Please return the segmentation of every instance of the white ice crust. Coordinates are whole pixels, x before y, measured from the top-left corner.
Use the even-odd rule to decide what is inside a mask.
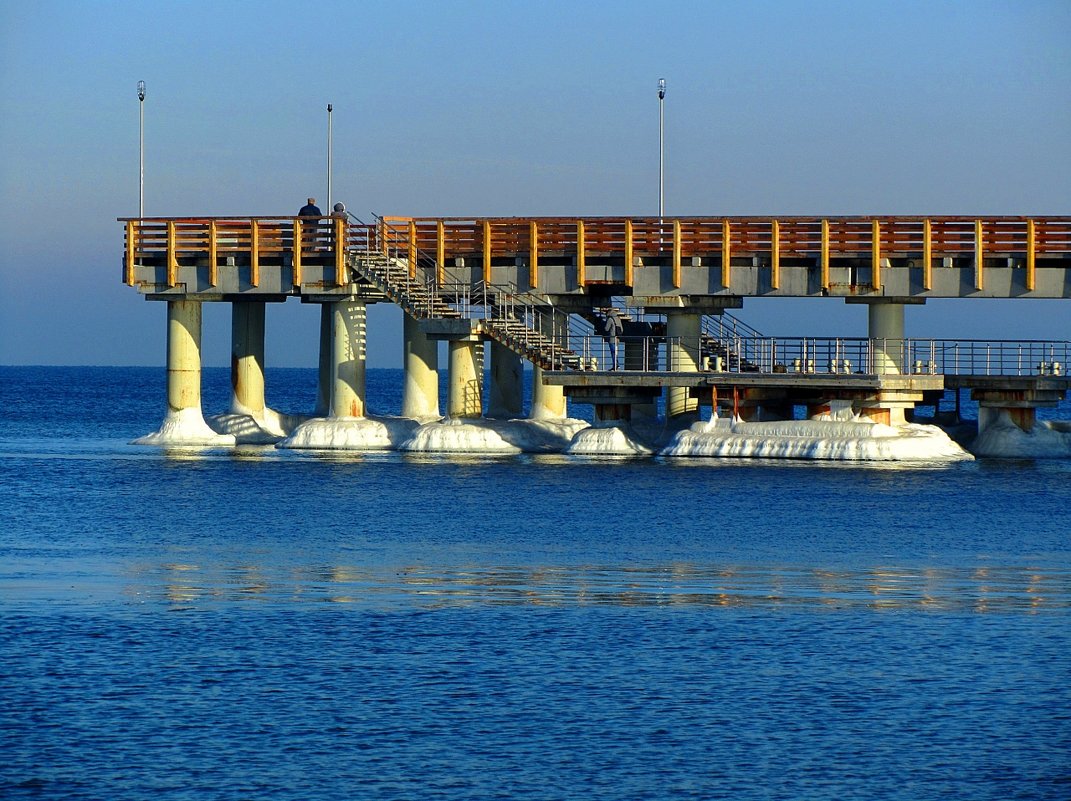
[[[276,445],[282,448],[327,450],[392,450],[397,448],[410,437],[419,424],[416,420],[397,417],[369,417],[347,418],[313,418],[301,424],[286,438]]]
[[[206,422],[199,407],[179,410],[170,410],[158,431],[133,440],[132,444],[141,445],[164,446],[233,446],[237,443],[235,435],[217,433]]]
[[[648,456],[654,454],[654,448],[640,443],[635,439],[636,433],[627,425],[597,425],[578,431],[565,451],[571,455],[594,456],[621,456],[625,457]]]
[[[851,461],[957,461],[974,458],[936,426],[909,424],[890,426],[862,419],[846,420],[804,420],[754,423],[716,419],[698,423],[676,435],[660,455],[678,456],[780,458]]]
[[[1071,458],[1071,421],[1037,421],[1031,431],[1026,432],[1013,422],[1005,410],[970,443],[971,451],[980,456],[1010,458]]]

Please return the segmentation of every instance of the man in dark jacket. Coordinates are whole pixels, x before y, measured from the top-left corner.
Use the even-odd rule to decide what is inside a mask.
[[[298,216],[305,217],[323,217],[321,210],[316,205],[316,199],[312,197],[308,197],[306,205],[302,207],[298,213]]]
[[[623,324],[615,308],[611,307],[606,311],[603,323],[603,335],[608,343],[610,354],[611,370],[617,370],[617,350],[618,340],[623,330]]]
[[[319,222],[320,221],[303,221],[301,229],[303,249],[314,247],[314,242]],[[321,210],[315,205],[316,201],[314,197],[308,197],[307,204],[300,209],[298,216],[305,218],[320,218],[323,216]]]

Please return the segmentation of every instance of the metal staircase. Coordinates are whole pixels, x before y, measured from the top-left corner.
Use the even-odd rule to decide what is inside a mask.
[[[349,265],[356,274],[374,286],[411,316],[418,319],[461,319],[461,313],[444,299],[433,281],[423,282],[411,277],[407,262],[391,256],[365,251],[351,251],[347,256]]]

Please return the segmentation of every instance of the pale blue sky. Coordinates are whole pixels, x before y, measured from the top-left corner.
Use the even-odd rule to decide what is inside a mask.
[[[114,218],[137,213],[138,80],[146,80],[146,215],[293,215],[307,195],[326,196],[326,103],[334,103],[334,194],[359,215],[648,215],[657,212],[657,78],[666,77],[666,210],[668,214],[1071,214],[1071,2],[539,2],[380,2],[305,4],[286,2],[0,2],[0,364],[163,364],[164,308],[120,284],[122,229]],[[1070,338],[1067,301],[943,301],[908,310],[910,335]],[[865,310],[835,301],[747,301],[739,316],[771,334],[865,335]],[[314,367],[318,319],[314,308],[292,301],[269,310],[268,364]],[[370,366],[400,366],[400,316],[384,305],[370,313]],[[229,362],[229,306],[206,309],[205,362],[221,365]]]

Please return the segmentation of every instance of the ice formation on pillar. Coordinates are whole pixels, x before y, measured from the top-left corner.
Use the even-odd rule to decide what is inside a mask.
[[[697,423],[678,433],[660,455],[667,456],[740,457],[855,461],[959,461],[973,458],[937,426],[910,424],[891,426],[859,418],[850,420],[834,419],[790,420],[775,422],[748,422],[715,419]]]
[[[1012,458],[1071,458],[1071,421],[1037,421],[1029,433],[1016,425],[1007,412],[1002,410],[994,421],[987,426],[969,445],[971,451],[978,456]]]
[[[199,407],[169,411],[158,431],[133,440],[131,444],[142,445],[169,446],[231,446],[237,443],[234,435],[218,433],[208,426]]]
[[[393,417],[363,417],[359,418],[315,418],[302,423],[285,439],[278,443],[279,448],[329,450],[393,450],[410,437],[419,424],[415,420]]]
[[[556,453],[564,449],[576,431],[589,425],[584,421],[571,419],[541,420],[517,419],[506,421],[448,418],[420,426],[409,440],[401,445],[399,449],[407,452],[504,455],[523,453]]]
[[[653,449],[637,442],[627,428],[619,424],[601,424],[578,431],[566,451],[569,455],[600,456],[649,456],[654,453]]]
[[[289,435],[302,423],[310,419],[308,415],[290,415],[281,413],[266,407],[259,414],[255,414],[234,402],[231,412],[207,417],[207,422],[212,429],[219,433],[234,435],[238,444],[270,444],[275,443]]]

